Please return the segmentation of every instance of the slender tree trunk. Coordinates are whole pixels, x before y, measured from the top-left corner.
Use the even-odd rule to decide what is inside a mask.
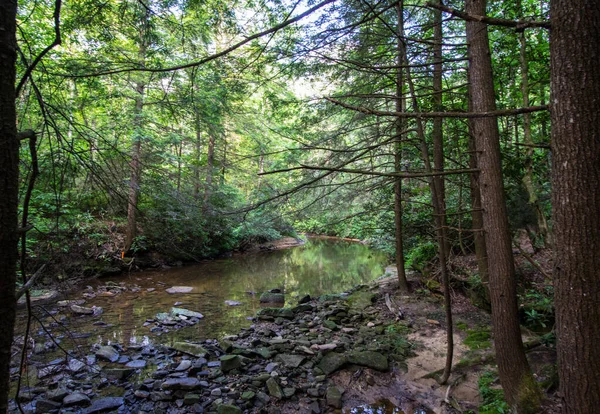
[[[209,132],[209,138],[207,150],[207,159],[206,176],[204,198],[204,207],[206,208],[209,199],[212,191],[213,179],[214,161],[216,138],[216,134],[217,132],[211,129]]]
[[[531,127],[531,114],[523,114],[523,122],[524,142],[527,146],[525,164],[525,173],[523,177],[523,182],[529,197],[529,203],[535,212],[537,220],[538,229],[542,236],[544,242],[551,246],[550,234],[549,234],[547,221],[538,198],[534,182],[533,165],[533,157],[534,151]],[[530,105],[529,94],[528,63],[526,49],[525,29],[519,33],[520,51],[521,90],[523,107],[527,107]],[[522,10],[521,0],[517,4],[518,9]]]
[[[194,187],[193,194],[195,199],[199,199],[200,189],[200,173],[201,151],[201,139],[200,116],[197,108],[196,111],[195,130],[196,135],[195,144],[195,150],[196,158],[194,168],[193,170],[194,174]]]
[[[18,236],[17,229],[18,217],[17,213],[18,193],[19,141],[17,137],[16,124],[15,84],[16,78],[16,17],[17,1],[1,1],[0,6],[0,195],[0,330],[2,334],[0,338],[0,413],[8,412],[8,396],[10,387],[9,380],[10,376],[9,372],[16,306],[15,293]]]
[[[441,10],[433,9],[434,27],[433,64],[433,112],[443,112],[443,87],[442,83],[443,77],[443,65],[442,44],[443,40],[442,25],[442,14]],[[433,170],[441,173],[444,169],[443,118],[434,118],[432,134],[433,140],[433,157],[434,165]],[[447,224],[445,212],[446,211],[445,192],[445,181],[444,176],[438,176],[434,178],[437,187],[441,213],[441,223],[444,228]],[[446,238],[444,236],[443,241],[444,256],[447,258],[449,254],[449,246]]]
[[[145,84],[139,81],[136,85],[136,93],[134,113],[134,126],[135,132],[131,155],[129,188],[128,203],[128,210],[126,234],[124,251],[127,252],[129,251],[137,234],[137,207],[140,184],[141,172],[141,142],[143,138],[141,131],[143,127],[142,116],[144,97]]]
[[[450,291],[448,266],[447,265],[446,247],[447,239],[445,221],[444,219],[445,213],[443,206],[443,199],[439,182],[436,177],[430,176],[428,182],[430,188],[438,246],[438,257],[443,288],[444,288],[444,299],[446,322],[447,346],[446,364],[440,382],[442,385],[446,383],[451,373],[454,346],[453,335],[453,322]],[[433,170],[423,124],[421,118],[416,118],[417,132],[421,145],[421,153],[426,173],[432,173]],[[420,112],[417,96],[412,78],[409,62],[406,53],[404,53],[406,70],[406,79],[411,97],[411,101],[414,112]]]
[[[554,234],[554,270],[556,322],[558,341],[558,368],[561,393],[563,397],[562,412],[581,414],[597,413],[600,408],[600,190],[600,113],[597,108],[600,95],[600,72],[597,67],[600,60],[600,8],[595,0],[551,0],[551,73],[552,171]]]
[[[507,402],[521,414],[539,412],[540,394],[526,358],[523,346],[518,316],[516,281],[510,234],[504,193],[500,149],[500,140],[497,120],[493,118],[476,118],[473,123],[480,175],[481,193],[486,244],[488,248],[489,280],[495,348],[500,378]],[[469,47],[470,93],[474,112],[494,111],[496,107],[487,26],[483,23],[466,21],[467,40]],[[465,9],[468,14],[479,15],[486,15],[486,0],[467,0]]]
[[[409,287],[405,271],[405,262],[403,250],[402,196],[402,180],[399,176],[394,179],[394,210],[396,263],[399,286],[399,290],[403,292],[408,292]],[[404,111],[403,82],[403,72],[401,67],[404,60],[403,29],[403,1],[400,0],[397,5],[397,18],[398,22],[397,31],[397,56],[398,68],[396,74],[396,97],[395,104],[397,113]],[[396,141],[394,147],[394,166],[396,172],[401,172],[402,150],[402,146],[401,142],[402,138],[403,122],[399,117],[396,121]]]

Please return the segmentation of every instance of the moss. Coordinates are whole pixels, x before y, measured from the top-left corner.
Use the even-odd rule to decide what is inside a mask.
[[[542,396],[539,386],[531,373],[528,373],[521,378],[518,397],[517,406],[519,414],[532,414],[539,413]]]
[[[463,343],[471,349],[485,349],[491,347],[490,336],[490,328],[486,326],[482,326],[474,329],[467,330],[467,336]]]
[[[351,309],[359,310],[363,310],[369,306],[371,306],[375,300],[376,294],[371,292],[361,291],[357,291],[352,294],[347,298],[347,302]]]

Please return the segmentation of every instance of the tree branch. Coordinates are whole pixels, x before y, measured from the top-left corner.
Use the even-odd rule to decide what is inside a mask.
[[[25,72],[19,82],[16,88],[15,96],[19,96],[21,90],[27,80],[35,68],[45,55],[50,52],[53,48],[62,43],[61,37],[60,26],[60,15],[62,0],[55,0],[54,23],[55,37],[54,41],[43,50],[33,61],[27,68]]]
[[[500,110],[485,112],[400,112],[376,110],[368,108],[349,105],[342,102],[334,98],[325,97],[326,100],[341,107],[366,114],[380,116],[391,116],[401,118],[476,118],[497,117],[510,116],[548,110],[550,106],[546,105],[534,106],[521,108]]]
[[[440,4],[429,2],[426,5],[431,8],[437,9],[464,20],[468,21],[481,22],[490,25],[508,27],[514,28],[518,30],[523,30],[527,28],[541,28],[550,29],[551,25],[549,21],[516,20],[509,20],[471,14]]]
[[[420,172],[406,173],[384,172],[371,171],[367,170],[353,169],[334,167],[326,167],[303,165],[298,166],[300,167],[295,167],[284,169],[270,171],[258,174],[259,175],[267,175],[304,169],[309,170],[336,172],[341,172],[365,175],[369,175],[386,177],[417,178],[439,176],[452,175],[457,174],[479,172],[479,169],[467,169],[449,170],[434,172]]]

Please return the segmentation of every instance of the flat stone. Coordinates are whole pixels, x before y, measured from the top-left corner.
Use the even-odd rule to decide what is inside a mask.
[[[202,346],[198,344],[189,343],[185,342],[175,342],[170,348],[196,357],[201,358],[205,357],[209,352]]]
[[[89,406],[91,403],[90,399],[85,395],[81,393],[75,393],[67,395],[63,400],[63,404],[65,407],[78,406]]]
[[[201,396],[199,394],[189,393],[184,396],[183,404],[186,405],[192,405],[200,402],[201,398]]]
[[[201,388],[200,382],[197,378],[187,377],[182,378],[170,378],[163,382],[161,386],[162,390],[192,390],[196,389]]]
[[[65,397],[71,393],[67,390],[62,388],[58,388],[54,390],[48,390],[46,393],[46,398],[53,401],[62,402]]]
[[[236,406],[231,404],[222,404],[218,406],[217,411],[218,414],[242,414],[242,410]]]
[[[95,355],[99,358],[112,362],[116,362],[119,358],[119,354],[118,351],[116,351],[114,347],[110,346],[102,346],[96,351]]]
[[[143,368],[145,367],[147,363],[146,361],[142,359],[137,359],[139,360],[133,360],[128,362],[125,366],[129,368],[140,369],[138,368]]]
[[[246,391],[242,393],[241,396],[242,399],[248,401],[253,399],[256,395],[253,391]]]
[[[237,306],[241,305],[241,302],[232,300],[225,300],[224,303],[229,306]]]
[[[183,286],[173,286],[173,287],[166,289],[166,292],[170,294],[191,293],[189,292],[193,291],[193,287]]]
[[[356,351],[348,353],[347,358],[350,363],[374,369],[380,371],[387,371],[389,367],[387,357],[382,354],[378,352],[371,351],[357,352]]]
[[[86,365],[85,363],[77,359],[73,358],[71,358],[68,363],[68,366],[69,370],[75,373],[81,371]]]
[[[305,357],[301,355],[287,354],[280,354],[276,356],[275,361],[280,363],[284,366],[288,368],[296,368],[300,366],[301,364],[305,359]]]
[[[346,356],[342,354],[334,352],[329,352],[331,353],[326,354],[319,363],[318,366],[323,372],[325,375],[329,375],[337,370],[343,366],[347,361]]]
[[[372,305],[376,297],[375,293],[363,291],[357,291],[348,296],[347,302],[351,309],[358,310],[356,311],[361,311],[368,307]]]
[[[192,362],[189,360],[182,360],[179,365],[174,370],[180,372],[188,370],[192,365]]]
[[[74,313],[84,315],[93,315],[95,311],[91,308],[87,308],[74,304],[70,306],[71,311]]]
[[[182,308],[172,307],[170,311],[171,316],[184,316],[190,318],[196,318],[201,319],[204,317],[201,313]]]
[[[89,408],[84,411],[84,413],[89,414],[93,414],[111,410],[116,410],[124,404],[124,400],[123,397],[106,397],[94,400]]]
[[[220,356],[221,365],[221,369],[223,372],[227,372],[236,369],[240,368],[242,364],[241,358],[237,355],[225,355],[221,357]]]
[[[134,373],[134,369],[130,368],[104,368],[102,372],[105,377],[110,380],[124,380],[130,376]]]
[[[283,393],[280,386],[274,378],[270,378],[266,381],[266,385],[269,392],[270,396],[280,399],[283,398]]]

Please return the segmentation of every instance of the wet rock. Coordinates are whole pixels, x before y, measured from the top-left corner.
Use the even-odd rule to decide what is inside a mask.
[[[312,305],[308,303],[304,304],[300,304],[292,308],[293,313],[296,314],[300,313],[305,312],[313,311],[314,309],[313,305]]]
[[[116,351],[114,347],[110,346],[101,346],[95,353],[95,355],[99,358],[112,362],[116,362],[119,358],[119,352]]]
[[[349,353],[347,357],[350,363],[371,368],[380,371],[387,371],[389,367],[387,357],[382,354],[378,352],[370,351],[358,352],[354,351]]]
[[[181,286],[173,286],[173,287],[166,289],[166,292],[170,294],[174,294],[189,293],[193,290],[193,287]]]
[[[201,319],[204,317],[201,313],[182,308],[173,307],[170,311],[170,315],[174,317],[177,316],[183,316],[189,318],[196,318]]]
[[[240,368],[242,364],[241,358],[239,356],[235,355],[225,355],[220,358],[221,364],[221,369],[223,372],[227,372],[236,369]]]
[[[101,398],[93,401],[92,405],[83,412],[86,414],[93,414],[111,410],[115,410],[124,404],[124,399],[121,397],[104,397],[106,398]]]
[[[266,385],[270,396],[280,399],[283,398],[283,392],[281,388],[277,382],[274,378],[270,378],[266,381]]]
[[[198,344],[189,343],[185,342],[175,342],[170,348],[181,352],[187,354],[200,358],[205,357],[209,352],[202,346]]]
[[[275,359],[275,361],[281,363],[284,367],[291,368],[295,368],[299,367],[301,363],[305,360],[305,357],[301,355],[287,354],[279,354]]]
[[[342,407],[342,393],[338,388],[334,386],[327,387],[326,398],[327,405],[337,409],[341,409]]]
[[[76,392],[68,395],[63,399],[63,404],[65,407],[82,406],[89,406],[91,403],[90,398],[85,395],[81,393]]]
[[[53,401],[51,400],[41,399],[36,401],[36,414],[44,414],[55,411],[59,410],[62,404],[59,402]]]
[[[260,299],[259,298],[260,303],[276,303],[281,304],[285,303],[285,299],[284,294],[277,292],[273,292],[269,291],[271,292],[265,292],[261,294]]]
[[[76,314],[85,315],[93,315],[94,313],[94,309],[84,307],[74,304],[70,306],[71,311]]]
[[[202,388],[199,380],[195,378],[189,377],[185,377],[183,378],[170,378],[161,384],[161,388],[164,390],[192,390]]]
[[[298,304],[305,304],[311,301],[311,296],[309,295],[304,295],[299,299]]]
[[[342,354],[334,352],[329,352],[331,353],[326,354],[319,363],[318,367],[325,375],[329,375],[337,370],[343,366],[347,361],[346,356]]]

